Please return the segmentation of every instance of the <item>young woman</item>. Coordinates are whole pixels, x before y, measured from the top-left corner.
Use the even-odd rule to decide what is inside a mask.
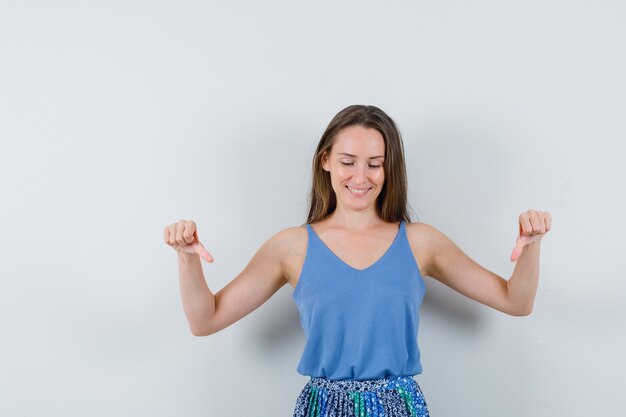
[[[195,222],[183,220],[165,227],[164,240],[178,252],[181,291],[184,310],[192,333],[197,336],[213,334],[236,322],[260,306],[287,282],[294,288],[293,295],[307,340],[296,371],[311,377],[296,399],[294,417],[317,416],[339,417],[350,416],[428,416],[427,402],[414,376],[422,372],[417,341],[419,310],[425,291],[423,276],[430,276],[468,297],[504,313],[516,316],[527,316],[532,310],[538,282],[541,238],[552,228],[549,212],[530,210],[519,215],[519,235],[510,260],[518,262],[509,281],[476,263],[445,235],[426,223],[412,223],[407,210],[407,181],[402,140],[393,120],[376,106],[353,105],[342,110],[331,120],[314,154],[309,214],[305,225],[283,229],[265,242],[238,276],[214,295],[206,285],[199,258],[211,263],[214,259],[199,240]]]

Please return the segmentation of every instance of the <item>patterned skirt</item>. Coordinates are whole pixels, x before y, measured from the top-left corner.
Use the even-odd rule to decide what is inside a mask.
[[[298,396],[295,407],[293,417],[429,417],[427,405],[420,387],[412,376],[400,376],[377,379],[363,380],[330,380],[320,377],[311,377]]]

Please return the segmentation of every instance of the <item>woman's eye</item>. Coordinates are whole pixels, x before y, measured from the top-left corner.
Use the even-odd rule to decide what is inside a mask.
[[[350,166],[354,165],[354,163],[343,162],[343,161],[341,162],[343,165]],[[377,168],[382,166],[380,165],[369,165],[369,167],[373,168]]]

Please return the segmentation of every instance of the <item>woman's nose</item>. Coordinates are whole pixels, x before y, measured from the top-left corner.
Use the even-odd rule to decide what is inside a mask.
[[[358,181],[364,180],[367,178],[367,174],[366,167],[362,165],[357,165],[355,168],[355,170],[354,175],[355,179],[360,180]]]

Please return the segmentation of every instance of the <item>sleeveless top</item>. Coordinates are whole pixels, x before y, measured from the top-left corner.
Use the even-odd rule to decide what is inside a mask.
[[[336,380],[344,379],[359,380],[413,375],[421,373],[420,353],[417,342],[419,319],[419,309],[425,293],[425,285],[415,258],[409,245],[404,222],[400,222],[399,229],[392,243],[384,254],[373,264],[361,270],[352,267],[336,256],[317,235],[307,222],[308,243],[301,275],[292,295],[300,315],[300,322],[306,336],[306,342],[297,369],[299,374]]]

